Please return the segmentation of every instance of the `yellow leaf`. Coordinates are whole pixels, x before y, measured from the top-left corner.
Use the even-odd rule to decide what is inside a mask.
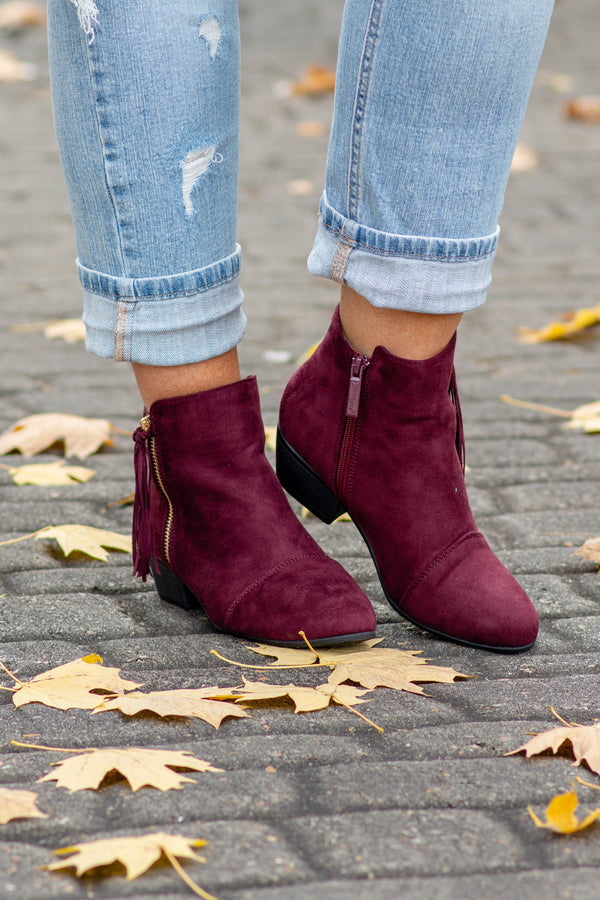
[[[96,471],[83,467],[65,465],[64,461],[60,461],[44,464],[33,464],[10,468],[9,470],[15,484],[20,486],[25,485],[50,486],[70,485],[76,482],[82,483],[88,481],[96,475]]]
[[[67,524],[58,526],[48,526],[36,534],[36,540],[43,539],[55,539],[66,557],[76,551],[96,559],[107,561],[109,553],[104,548],[130,553],[132,552],[132,540],[130,536],[107,531],[88,526],[73,524]]]
[[[101,697],[92,691],[100,691],[111,694],[118,694],[141,687],[142,685],[124,680],[120,677],[118,668],[104,667],[100,657],[93,655],[86,658],[82,658],[39,674],[27,683],[18,682],[18,686],[13,695],[13,702],[16,708],[35,701],[51,707],[64,710],[72,708],[92,709],[99,705]]]
[[[518,141],[516,145],[510,169],[511,173],[523,173],[533,171],[538,167],[539,161],[539,154],[532,148]]]
[[[276,438],[277,428],[274,426],[265,426],[265,443],[267,448],[273,451],[277,450],[276,449]]]
[[[547,828],[557,833],[564,834],[571,834],[585,829],[600,817],[600,807],[588,813],[580,822],[575,816],[574,811],[578,804],[578,798],[576,792],[569,792],[555,796],[549,803],[546,810],[546,822],[542,821],[535,813],[532,808],[528,807],[529,814],[538,828]]]
[[[109,866],[115,863],[121,863],[126,871],[126,880],[130,881],[140,876],[155,864],[164,854],[183,880],[193,889],[196,894],[208,900],[217,900],[196,885],[178,863],[178,858],[189,859],[199,862],[206,861],[195,853],[193,849],[206,845],[206,841],[189,839],[179,835],[173,835],[160,832],[138,836],[125,836],[82,843],[53,851],[56,855],[73,854],[67,859],[51,863],[43,868],[52,871],[74,868],[78,877],[96,868]]]
[[[45,24],[46,18],[45,9],[37,3],[31,2],[28,0],[12,0],[12,2],[5,2],[0,7],[0,28],[13,29],[17,29]]]
[[[237,695],[217,687],[160,691],[145,693],[137,691],[120,697],[110,698],[95,707],[94,713],[117,710],[128,716],[133,716],[142,712],[152,712],[162,717],[175,716],[200,718],[217,729],[226,717],[247,717],[247,713],[228,700],[235,699]]]
[[[347,685],[343,686],[345,690],[336,685],[329,684],[321,685],[316,688],[300,686],[294,684],[280,685],[274,685],[261,682],[251,682],[244,678],[244,687],[238,691],[239,697],[237,702],[254,702],[288,698],[295,704],[295,713],[316,711],[327,708],[331,702],[337,702],[345,706],[349,706],[365,702],[361,698],[367,691],[358,689]]]
[[[340,684],[346,681],[353,681],[370,691],[379,686],[420,694],[424,691],[413,682],[428,682],[451,683],[457,678],[468,677],[449,667],[430,666],[427,659],[418,658],[421,651],[405,651],[375,647],[384,639],[378,638],[323,650],[295,650],[293,656],[285,649],[260,645],[256,648],[248,648],[262,655],[275,656],[278,664],[290,665],[287,660],[292,660],[292,665],[307,666],[311,665],[328,666],[333,670],[328,680],[332,684]]]
[[[110,437],[114,427],[109,421],[59,413],[44,413],[26,417],[16,422],[11,429],[0,435],[0,456],[16,450],[25,455],[35,455],[59,442],[63,442],[65,456],[77,456],[82,459],[94,453],[104,444],[112,445]]]
[[[304,649],[296,649],[271,645],[259,644],[255,646],[250,646],[246,645],[248,649],[255,653],[260,655],[274,658],[272,665],[275,667],[283,666],[302,667],[310,666],[317,662],[318,658],[317,653],[308,648]]]
[[[570,421],[564,424],[563,428],[577,430],[581,430],[587,433],[595,433],[600,432],[600,402],[597,401],[592,403],[582,405],[573,410]]]
[[[600,537],[598,537],[586,540],[583,545],[574,552],[574,556],[576,554],[582,555],[585,560],[595,562],[600,564]]]
[[[352,520],[349,514],[345,512],[335,519],[334,522],[351,522]],[[301,509],[301,518],[305,519],[313,516],[309,509],[303,506]]]
[[[30,81],[35,78],[36,70],[35,65],[21,61],[12,54],[0,49],[0,82],[10,83],[14,83],[22,81]]]
[[[39,810],[35,802],[38,795],[34,792],[23,790],[16,790],[0,787],[0,824],[5,824],[14,819],[23,818],[31,818],[36,817],[45,818],[48,816]]]
[[[564,321],[555,321],[540,329],[534,329],[523,327],[518,328],[519,340],[523,343],[537,343],[547,341],[557,340],[568,337],[600,322],[600,304],[592,308],[580,308],[567,315]]]
[[[319,345],[319,342],[310,346],[296,361],[296,366],[299,367],[311,357]]]
[[[145,786],[150,786],[162,791],[181,788],[183,783],[195,781],[172,770],[173,769],[185,769],[201,772],[219,772],[223,770],[193,756],[187,751],[177,751],[161,749],[131,748],[103,748],[82,751],[67,759],[53,764],[57,769],[38,779],[39,782],[56,781],[58,787],[64,787],[73,792],[86,789],[97,790],[106,776],[113,771],[120,773],[127,781],[134,792]]]
[[[55,321],[48,324],[44,327],[43,332],[45,337],[50,340],[61,339],[68,343],[84,342],[86,335],[85,325],[81,319],[65,319]]]
[[[567,117],[573,119],[589,123],[593,123],[600,122],[600,96],[596,95],[589,95],[575,97],[568,101],[564,107]]]
[[[570,743],[574,759],[574,765],[579,766],[584,761],[593,772],[600,775],[600,724],[591,726],[560,726],[535,736],[524,745],[505,755],[513,755],[523,752],[529,757],[549,751],[555,754],[559,752],[564,743]]]

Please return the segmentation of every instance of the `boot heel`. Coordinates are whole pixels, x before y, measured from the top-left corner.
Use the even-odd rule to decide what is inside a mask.
[[[278,478],[284,489],[315,515],[328,525],[346,511],[336,496],[324,483],[314,471],[296,452],[287,442],[278,428],[277,432],[276,453],[276,469]]]
[[[200,608],[200,605],[195,597],[180,579],[165,566],[160,559],[156,559],[156,568],[152,564],[151,569],[157,590],[162,600],[181,607],[187,610],[194,610]]]

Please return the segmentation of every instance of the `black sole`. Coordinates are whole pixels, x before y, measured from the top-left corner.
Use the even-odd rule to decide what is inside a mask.
[[[162,600],[182,608],[188,611],[197,610],[203,612],[213,628],[220,633],[226,633],[238,638],[272,645],[297,649],[307,647],[307,643],[301,639],[290,641],[282,641],[262,638],[258,638],[235,632],[225,631],[214,624],[196,597],[178,576],[169,570],[159,558],[151,567],[157,591]],[[344,635],[327,638],[310,638],[310,644],[314,647],[326,647],[358,642],[376,637],[376,631],[370,632]]]
[[[337,517],[347,511],[335,495],[297,452],[288,443],[277,427],[276,462],[277,475],[285,490],[326,524],[330,524]],[[408,615],[398,606],[389,593],[381,576],[376,558],[368,540],[358,525],[354,522],[369,551],[386,598],[394,610],[406,620],[438,638],[467,647],[509,655],[523,652],[532,648],[535,642],[519,647],[508,647],[483,644],[458,638],[430,627]]]

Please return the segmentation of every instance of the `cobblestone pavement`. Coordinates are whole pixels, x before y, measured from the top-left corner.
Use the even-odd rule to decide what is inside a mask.
[[[597,59],[600,17],[597,0],[559,2],[522,137],[540,153],[537,170],[512,176],[502,221],[503,236],[488,305],[463,321],[458,364],[467,431],[470,494],[480,525],[501,557],[530,592],[542,619],[536,649],[515,657],[488,654],[433,640],[388,609],[363,544],[351,524],[307,523],[315,536],[363,585],[376,606],[380,632],[389,646],[412,649],[473,676],[468,682],[430,686],[426,698],[380,690],[370,700],[369,715],[386,729],[382,736],[341,708],[299,717],[284,708],[255,710],[248,721],[226,721],[217,732],[201,721],[92,716],[82,711],[59,712],[34,704],[15,710],[7,693],[0,704],[0,783],[37,791],[46,819],[17,820],[0,827],[0,898],[174,898],[190,892],[169,868],[159,868],[135,881],[83,879],[41,872],[53,848],[92,838],[161,829],[207,839],[206,865],[192,864],[187,870],[221,900],[374,900],[598,897],[599,825],[568,839],[535,828],[526,811],[529,803],[540,813],[553,795],[568,789],[573,772],[567,759],[503,757],[533,732],[553,726],[552,705],[565,719],[587,723],[599,715],[600,580],[595,566],[572,554],[575,546],[600,532],[600,438],[563,431],[560,419],[502,404],[500,393],[568,409],[600,398],[598,331],[567,343],[524,348],[515,341],[516,324],[540,325],[572,307],[599,303],[600,126],[567,121],[563,113],[565,74],[572,94],[600,93]],[[342,2],[241,0],[245,44],[243,145],[240,208],[249,330],[242,352],[246,372],[259,372],[266,423],[275,424],[278,399],[296,359],[325,329],[336,298],[336,288],[308,277],[304,261],[312,239],[327,136],[300,137],[295,127],[305,120],[328,123],[332,99],[280,99],[274,88],[312,62],[333,64]],[[0,270],[1,428],[28,413],[58,411],[105,417],[124,429],[134,429],[140,408],[129,369],[90,357],[81,346],[46,340],[40,333],[12,333],[11,325],[80,314],[73,239],[52,133],[43,30],[0,35],[0,46],[39,66],[35,81],[0,87]],[[240,673],[208,652],[250,659],[240,642],[213,632],[203,618],[163,605],[150,585],[132,581],[130,558],[114,553],[107,564],[61,558],[46,542],[29,541],[0,548],[0,660],[22,680],[93,651],[150,688],[237,683]],[[10,739],[68,747],[136,745],[186,749],[226,770],[221,775],[199,774],[179,792],[129,791],[120,784],[74,794],[35,780],[48,771],[57,754],[14,748]],[[127,532],[131,510],[107,504],[133,490],[130,440],[119,436],[114,447],[88,460],[99,476],[87,484],[61,488],[17,487],[0,471],[1,541],[53,523],[78,522]],[[291,196],[287,184],[305,178],[316,186],[307,195]],[[583,805],[598,806],[596,792],[579,787]]]

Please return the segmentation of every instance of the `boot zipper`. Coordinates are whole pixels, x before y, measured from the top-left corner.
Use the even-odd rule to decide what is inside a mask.
[[[347,496],[348,480],[356,427],[358,417],[364,373],[369,364],[369,360],[361,355],[355,355],[352,359],[346,406],[346,417],[336,475],[336,492],[342,503],[346,506]]]
[[[153,472],[157,483],[162,494],[168,505],[168,512],[164,530],[163,541],[163,549],[166,561],[170,563],[169,547],[174,515],[173,507],[164,485],[159,467],[155,444],[155,438],[153,435],[148,438],[148,443]],[[146,415],[140,421],[140,427],[146,432],[150,431],[151,427],[150,416]]]

